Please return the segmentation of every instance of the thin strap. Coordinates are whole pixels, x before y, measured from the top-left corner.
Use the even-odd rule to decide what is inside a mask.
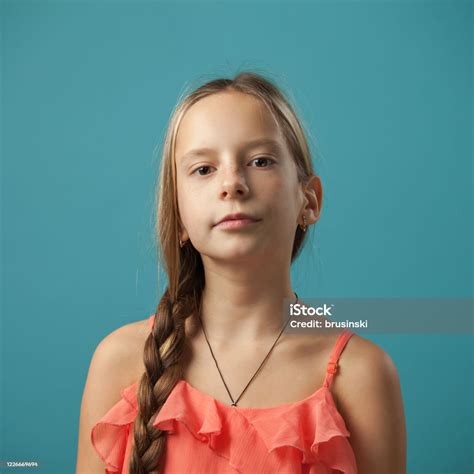
[[[338,361],[343,350],[346,344],[350,338],[354,333],[348,330],[343,330],[337,339],[333,348],[327,367],[326,375],[323,386],[326,387],[330,387],[335,374],[339,366]]]

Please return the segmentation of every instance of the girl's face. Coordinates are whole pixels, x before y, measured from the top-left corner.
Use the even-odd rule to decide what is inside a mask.
[[[221,92],[202,99],[189,108],[181,122],[177,136],[175,153],[176,159],[178,203],[181,222],[181,240],[190,240],[205,262],[209,259],[229,262],[246,259],[273,261],[286,259],[289,265],[296,228],[306,202],[302,186],[297,180],[296,165],[275,122],[263,103],[248,94],[236,92]],[[225,216],[232,213],[246,213],[259,221],[237,228],[231,228],[216,224]]]

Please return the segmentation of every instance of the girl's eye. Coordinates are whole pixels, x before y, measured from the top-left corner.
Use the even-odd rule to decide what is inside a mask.
[[[190,174],[194,174],[196,173],[200,176],[204,176],[208,174],[208,173],[203,174],[199,172],[201,171],[199,170],[205,170],[210,168],[211,167],[206,165],[197,168]],[[262,156],[262,157],[255,158],[252,162],[260,161],[267,162],[275,163],[275,160],[269,157]],[[259,167],[263,167],[261,166],[256,166]],[[265,167],[267,166],[262,166]]]
[[[197,172],[199,172],[199,170],[211,168],[208,166],[202,166],[198,168],[191,173],[194,174]],[[198,173],[200,176],[204,176],[202,174]]]
[[[260,157],[259,157],[251,161],[263,161],[261,160],[265,161],[269,162],[269,161],[274,163],[276,161],[268,157],[262,157],[264,156]],[[260,167],[262,166],[258,166],[256,167]]]

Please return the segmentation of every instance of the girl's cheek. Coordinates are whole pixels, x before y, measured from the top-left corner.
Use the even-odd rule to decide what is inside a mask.
[[[199,182],[199,180],[195,180],[189,179],[184,186],[187,193],[192,194],[194,198],[202,196],[204,193],[208,193],[209,191],[209,184],[206,184],[202,182]]]

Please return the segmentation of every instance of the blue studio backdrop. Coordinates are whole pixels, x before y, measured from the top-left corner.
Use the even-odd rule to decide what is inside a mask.
[[[252,69],[275,79],[294,103],[309,133],[315,167],[322,180],[324,194],[321,221],[311,229],[309,242],[292,269],[293,286],[301,297],[473,298],[472,99],[472,3],[420,1],[294,2],[30,1],[1,2],[1,159],[2,181],[1,206],[1,460],[35,460],[41,463],[38,472],[63,473],[75,471],[80,402],[90,359],[101,338],[121,325],[151,316],[166,283],[158,269],[153,231],[155,190],[162,140],[172,108],[188,84]],[[407,424],[408,472],[414,474],[463,474],[473,472],[473,331],[460,334],[375,334],[366,336],[381,346],[394,360],[400,376]]]

